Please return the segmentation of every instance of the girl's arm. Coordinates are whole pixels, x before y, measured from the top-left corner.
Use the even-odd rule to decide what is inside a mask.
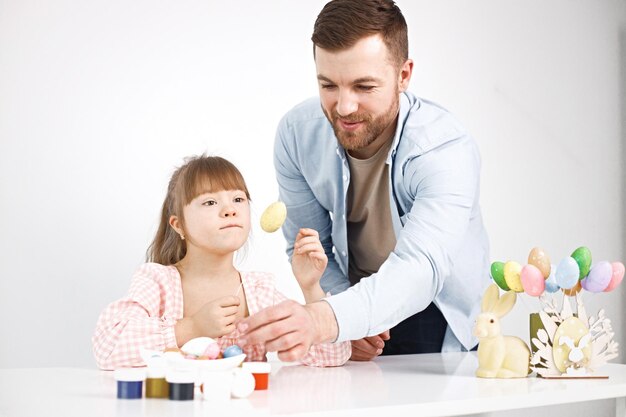
[[[140,349],[161,350],[177,346],[174,328],[177,320],[178,310],[182,311],[182,295],[178,293],[166,267],[156,264],[144,264],[134,275],[127,296],[108,305],[100,316],[92,339],[94,355],[98,366],[103,369],[111,369],[144,365],[140,355]]]

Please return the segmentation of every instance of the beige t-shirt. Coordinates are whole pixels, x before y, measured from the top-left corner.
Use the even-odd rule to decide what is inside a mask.
[[[391,140],[373,156],[368,159],[357,159],[346,153],[350,168],[351,177],[347,195],[347,228],[349,255],[349,262],[348,275],[352,285],[359,282],[361,278],[366,277],[376,272],[394,249],[396,242],[390,211],[388,166],[385,162],[392,142]]]

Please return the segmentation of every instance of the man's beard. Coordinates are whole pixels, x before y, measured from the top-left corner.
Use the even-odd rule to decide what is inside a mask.
[[[344,117],[340,117],[338,113],[333,110],[331,116],[323,107],[322,109],[325,115],[331,124],[336,137],[338,141],[345,150],[349,151],[362,149],[373,143],[395,119],[398,113],[399,105],[399,96],[397,96],[388,111],[375,118],[367,113],[354,113]],[[364,125],[360,127],[358,131],[354,132],[349,132],[342,129],[339,125],[338,119],[349,123],[358,122],[362,122]]]

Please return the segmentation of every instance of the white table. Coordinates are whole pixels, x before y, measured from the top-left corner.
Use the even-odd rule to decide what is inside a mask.
[[[94,369],[50,368],[0,370],[0,417],[129,416],[186,416],[275,415],[296,415],[303,412],[308,415],[341,416],[352,415],[377,417],[403,415],[436,416],[467,415],[483,413],[498,414],[535,407],[529,415],[536,417],[546,410],[554,417],[554,410],[571,407],[562,414],[571,416],[588,414],[580,411],[585,404],[593,404],[592,409],[598,411],[597,404],[604,404],[604,411],[593,415],[606,415],[606,410],[625,417],[626,379],[626,365],[610,364],[600,369],[611,378],[602,380],[547,380],[533,377],[513,380],[480,379],[473,376],[478,363],[475,353],[453,353],[447,354],[409,355],[377,358],[374,362],[349,362],[345,367],[320,369],[288,364],[273,363],[269,391],[255,391],[248,399],[230,401],[218,409],[215,405],[197,398],[193,401],[180,402],[163,399],[116,400],[116,384],[111,373]]]

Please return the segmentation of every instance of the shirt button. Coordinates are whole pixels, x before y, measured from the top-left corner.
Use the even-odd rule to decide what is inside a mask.
[[[343,251],[341,252],[344,257],[346,256],[346,253],[347,252]]]
[[[343,175],[343,178],[344,182],[348,180],[348,179],[347,175]]]

